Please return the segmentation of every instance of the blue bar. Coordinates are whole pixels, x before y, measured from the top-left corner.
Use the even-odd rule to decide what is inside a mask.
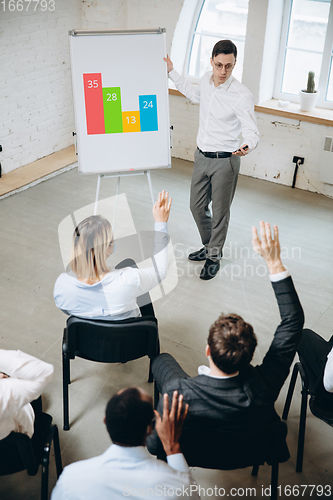
[[[157,105],[156,95],[140,95],[139,98],[140,122],[141,124],[141,132],[148,131],[158,131]]]

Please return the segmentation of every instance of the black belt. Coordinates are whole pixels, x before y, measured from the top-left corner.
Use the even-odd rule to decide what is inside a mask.
[[[198,151],[206,157],[211,158],[227,158],[231,156],[233,154],[230,152],[222,152],[224,151],[216,152],[204,152],[197,147]]]

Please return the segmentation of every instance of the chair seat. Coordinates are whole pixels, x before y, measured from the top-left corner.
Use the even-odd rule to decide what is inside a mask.
[[[290,457],[289,451],[286,443],[287,427],[285,423],[280,420],[259,429],[246,429],[233,431],[210,428],[205,430],[201,427],[199,433],[197,429],[183,429],[180,443],[182,451],[189,465],[212,469],[226,470],[230,470],[257,465],[281,463],[286,462]]]
[[[45,413],[41,413],[36,420],[35,425],[36,430],[31,440],[28,435],[20,433],[12,432],[5,438],[0,441],[0,476],[16,473],[27,469],[28,475],[36,475],[42,463],[41,486],[41,500],[47,500],[48,496],[48,473],[50,449],[53,441],[57,474],[58,478],[62,470],[62,466],[59,439],[57,426],[52,424],[52,417]]]

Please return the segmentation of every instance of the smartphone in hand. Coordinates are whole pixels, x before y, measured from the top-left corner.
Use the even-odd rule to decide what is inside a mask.
[[[247,145],[245,146],[244,146],[243,150],[247,150],[249,146]],[[239,150],[233,151],[236,152],[241,151],[241,148],[237,149]]]

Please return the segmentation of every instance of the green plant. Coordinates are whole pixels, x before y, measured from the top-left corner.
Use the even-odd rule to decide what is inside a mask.
[[[311,71],[309,71],[308,75],[307,88],[306,92],[309,93],[315,93],[315,83],[314,81],[315,73]]]

